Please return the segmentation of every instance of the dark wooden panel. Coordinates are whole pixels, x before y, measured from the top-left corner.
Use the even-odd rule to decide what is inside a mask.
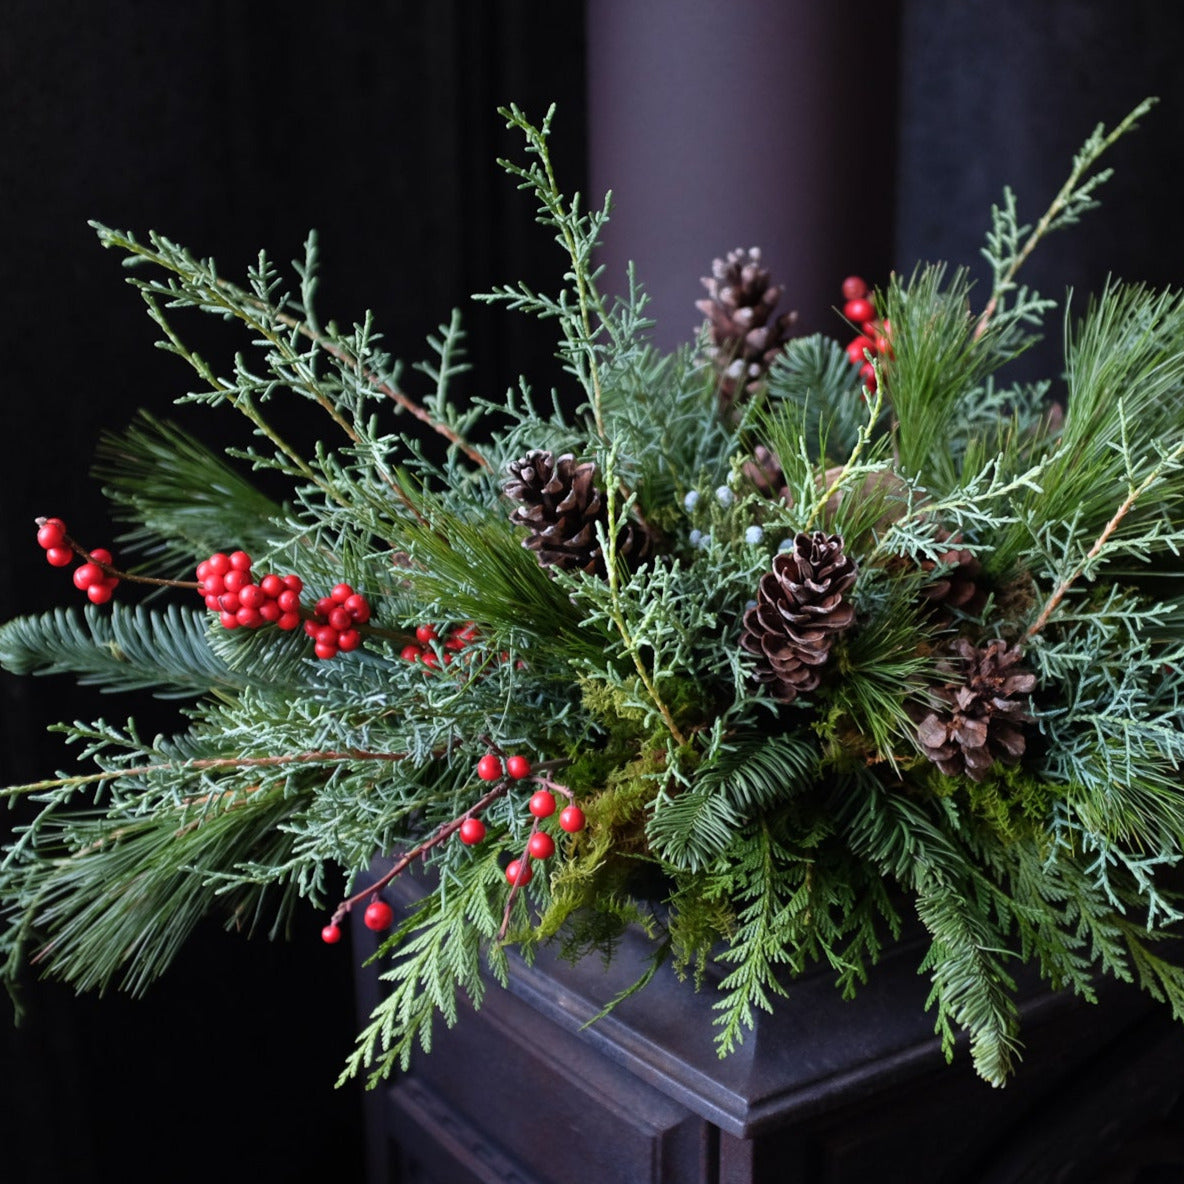
[[[709,1181],[709,1123],[589,1048],[587,1042],[557,1026],[511,994],[493,987],[479,1014],[466,1010],[455,1030],[437,1032],[430,1057],[420,1057],[411,1074],[396,1081],[387,1096],[399,1118],[394,1119],[396,1138],[406,1147],[416,1109],[424,1111],[430,1097],[436,1106],[431,1115],[432,1138],[443,1140],[471,1174],[457,1176],[457,1184],[501,1184],[510,1178],[498,1159],[502,1152],[526,1184],[569,1184],[573,1181],[628,1181],[632,1184],[696,1184]],[[442,1176],[439,1184],[452,1184],[452,1176]]]

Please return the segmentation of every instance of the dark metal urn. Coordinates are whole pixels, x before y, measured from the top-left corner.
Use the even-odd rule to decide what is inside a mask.
[[[712,990],[697,991],[665,967],[646,988],[591,1025],[605,1003],[636,980],[647,963],[647,944],[641,934],[627,937],[609,968],[592,958],[574,966],[544,954],[531,967],[515,962],[508,991],[492,986],[479,1012],[466,1009],[452,1031],[438,1024],[432,1052],[367,1095],[369,1184],[886,1184],[1121,1184],[1184,1182],[1184,1032],[1163,1009],[1122,984],[1103,986],[1100,1007],[1032,986],[1022,1001],[1025,1054],[1014,1081],[994,1090],[973,1074],[965,1048],[947,1065],[924,1007],[929,983],[917,973],[920,943],[903,941],[884,957],[855,1001],[843,1001],[825,971],[792,982],[773,1015],[763,1014],[739,1051],[721,1061],[713,1046]],[[359,975],[359,1009],[368,1016],[381,986],[372,967]],[[399,879],[386,892],[393,904],[414,900],[415,883]],[[374,950],[375,936],[358,925],[353,933],[363,955]]]

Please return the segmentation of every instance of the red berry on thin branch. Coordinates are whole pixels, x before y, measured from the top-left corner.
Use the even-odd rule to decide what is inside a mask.
[[[506,759],[506,771],[512,779],[521,780],[529,776],[531,771],[530,761],[526,757],[519,755],[512,755]]]
[[[569,805],[562,810],[559,817],[559,825],[565,832],[576,833],[583,830],[586,824],[586,816],[580,807],[573,805]]]
[[[501,758],[493,753],[488,753],[479,760],[477,767],[477,776],[483,781],[493,781],[502,777],[505,772]]]
[[[393,910],[390,905],[380,899],[376,899],[367,906],[363,915],[363,922],[366,927],[375,932],[382,932],[390,928],[393,921]]]

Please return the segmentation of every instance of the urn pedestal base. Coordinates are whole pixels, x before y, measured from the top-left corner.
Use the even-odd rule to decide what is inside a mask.
[[[999,1091],[975,1076],[965,1049],[947,1066],[924,1008],[928,982],[915,972],[922,948],[908,942],[889,951],[855,1001],[843,1001],[825,972],[793,982],[736,1053],[721,1061],[714,1051],[711,989],[697,993],[665,967],[645,989],[587,1028],[606,1001],[637,979],[647,960],[645,940],[629,936],[607,970],[593,959],[575,966],[543,955],[532,967],[514,964],[509,991],[491,987],[479,1013],[466,1008],[454,1030],[438,1024],[431,1053],[368,1095],[369,1184],[890,1184],[1151,1184],[1184,1178],[1184,1029],[1134,989],[1105,985],[1101,1007],[1033,988],[1023,1001],[1024,1059],[1014,1080]],[[359,1005],[367,1016],[380,986],[372,970],[359,979]],[[387,895],[411,900],[415,885],[396,882]],[[375,938],[358,926],[354,938],[368,954]]]

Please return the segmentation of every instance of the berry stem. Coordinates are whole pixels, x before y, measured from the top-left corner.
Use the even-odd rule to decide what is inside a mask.
[[[439,827],[434,834],[405,853],[383,876],[363,890],[343,900],[337,907],[331,919],[330,924],[338,924],[356,903],[379,892],[413,862],[444,841],[457,831],[466,819],[480,812],[508,791],[510,781],[503,779],[465,812]]]
[[[204,771],[209,770],[282,767],[289,764],[316,763],[328,764],[367,761],[399,762],[408,759],[410,754],[405,752],[373,752],[364,750],[326,751],[319,750],[258,757],[197,758],[193,760],[125,767],[106,770],[96,773],[44,780],[0,789],[0,796],[12,796],[59,788],[74,788],[132,776],[142,776],[160,772]],[[434,755],[445,755],[446,750],[440,749]]]
[[[575,798],[573,792],[568,788],[556,782],[549,777],[543,774],[534,774],[531,779],[536,784],[545,789],[563,796],[570,802],[574,802]]]
[[[503,941],[507,933],[514,903],[522,882],[522,872],[520,869],[518,877],[511,884],[510,891],[507,897],[502,919],[496,939],[499,942]],[[533,821],[531,829],[519,860],[519,868],[524,869],[528,867],[532,858],[530,854],[530,840],[538,830],[539,820],[536,816]]]
[[[105,576],[112,577],[124,582],[140,583],[155,586],[172,587],[198,591],[200,585],[195,581],[184,581],[139,575],[127,572],[110,563],[93,558],[92,554],[67,533],[62,535],[62,544],[69,547],[85,562],[92,563],[102,571]],[[34,520],[39,529],[46,524],[49,518],[42,516]]]

